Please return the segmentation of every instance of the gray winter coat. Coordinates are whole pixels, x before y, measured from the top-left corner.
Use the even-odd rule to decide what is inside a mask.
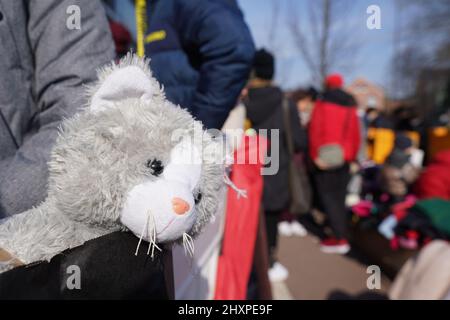
[[[95,69],[114,58],[114,48],[104,11],[99,1],[87,0],[0,0],[0,218],[22,212],[45,200],[47,187],[47,164],[51,148],[57,135],[57,129],[63,119],[70,116],[84,104],[84,85],[95,80]],[[80,30],[72,29],[67,26],[72,21],[74,12],[70,10],[70,5],[77,5],[80,10]]]

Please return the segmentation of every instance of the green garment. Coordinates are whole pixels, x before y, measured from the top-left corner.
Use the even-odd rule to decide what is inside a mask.
[[[434,227],[450,235],[450,202],[439,198],[433,198],[431,199],[423,200],[419,201],[414,205],[413,209],[416,209],[426,215],[430,220]]]

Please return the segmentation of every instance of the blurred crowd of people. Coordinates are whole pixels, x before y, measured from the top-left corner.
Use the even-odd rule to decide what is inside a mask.
[[[276,260],[278,234],[304,236],[308,232],[299,222],[299,216],[320,212],[325,217],[320,248],[325,253],[347,254],[350,250],[351,230],[357,223],[376,229],[390,241],[393,249],[399,248],[418,249],[423,245],[436,239],[449,240],[449,209],[448,177],[450,173],[449,158],[450,150],[444,148],[431,157],[424,170],[425,153],[420,143],[420,131],[414,128],[402,114],[406,111],[400,107],[390,117],[378,107],[359,106],[354,98],[344,88],[344,78],[338,74],[331,74],[325,78],[322,91],[314,88],[301,88],[289,93],[284,93],[274,83],[275,63],[273,54],[262,48],[255,53],[251,75],[241,97],[247,113],[247,129],[280,129],[280,165],[277,175],[264,176],[264,188],[262,202],[265,216],[270,263],[269,278],[273,281],[285,280],[288,276],[288,270]],[[303,184],[301,188],[312,189],[312,199],[307,210],[299,211],[292,210],[292,202],[296,196],[292,192],[306,192],[298,189],[293,190],[291,180],[295,174],[302,174],[308,185]],[[294,175],[290,163],[294,157],[297,171]]]
[[[347,254],[350,250],[352,237],[350,229],[361,227],[366,230],[375,229],[389,241],[393,250],[399,249],[418,250],[424,245],[437,240],[450,241],[450,196],[449,191],[450,149],[443,147],[429,154],[420,139],[426,139],[422,132],[411,124],[412,117],[403,115],[408,112],[401,107],[388,116],[380,107],[359,106],[354,98],[344,88],[344,78],[338,74],[331,74],[324,79],[323,90],[301,88],[289,93],[284,93],[273,83],[274,69],[274,56],[263,48],[256,52],[251,76],[242,99],[247,110],[248,126],[257,129],[280,129],[280,170],[275,176],[264,176],[264,188],[262,204],[265,214],[270,262],[269,278],[274,282],[288,278],[288,270],[276,260],[277,234],[304,236],[307,232],[299,222],[300,215],[320,213],[324,216],[323,231],[320,248],[325,253]],[[313,199],[308,210],[295,212],[290,205],[296,196],[292,192],[293,173],[290,166],[291,159],[295,157],[297,170],[309,184],[300,186],[311,189]],[[290,124],[283,120],[283,112],[290,120]],[[292,139],[294,154],[288,150]],[[306,192],[294,188],[296,192]]]
[[[307,231],[299,221],[299,217],[319,211],[326,217],[323,227],[325,231],[320,247],[326,253],[347,254],[351,248],[350,229],[355,221],[377,228],[390,241],[393,248],[417,249],[435,239],[450,240],[450,149],[439,150],[432,155],[424,153],[420,140],[423,136],[411,126],[400,110],[389,117],[377,106],[359,106],[351,94],[346,91],[343,77],[336,73],[326,76],[322,88],[301,88],[289,93],[283,92],[274,82],[276,62],[273,54],[264,49],[256,50],[249,30],[235,1],[190,0],[106,1],[78,1],[83,13],[81,30],[67,30],[65,9],[72,1],[30,2],[29,7],[21,2],[0,1],[0,36],[5,43],[0,49],[0,218],[20,213],[45,199],[47,174],[46,164],[61,121],[72,114],[82,105],[83,86],[95,80],[95,69],[114,58],[118,59],[130,50],[142,51],[150,58],[153,75],[161,82],[169,99],[187,109],[208,128],[221,128],[237,101],[245,107],[245,129],[280,129],[279,170],[275,175],[265,175],[262,203],[266,225],[270,265],[269,278],[274,281],[287,279],[288,271],[276,258],[278,234],[304,236]],[[290,212],[292,200],[298,196],[291,191],[301,192],[304,200],[311,196],[311,202],[300,212]],[[14,19],[16,27],[11,37],[1,24],[1,19]],[[291,180],[298,173],[303,182],[300,189],[293,190]],[[142,24],[135,24],[140,9],[144,11]]]

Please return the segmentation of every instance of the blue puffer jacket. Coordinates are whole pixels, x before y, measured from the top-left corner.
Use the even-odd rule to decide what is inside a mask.
[[[243,16],[235,0],[149,0],[147,4],[147,17],[148,23],[145,41],[145,54],[151,58],[151,67],[156,78],[164,85],[167,97],[173,102],[186,108],[208,128],[220,128],[234,105],[240,92],[247,80],[254,54],[254,45],[248,28],[244,21]]]

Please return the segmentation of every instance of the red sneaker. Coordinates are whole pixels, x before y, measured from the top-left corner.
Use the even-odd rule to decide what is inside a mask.
[[[321,243],[321,247],[320,248],[322,252],[326,253],[347,254],[350,250],[350,246],[347,240],[344,239],[328,238],[324,239]]]

